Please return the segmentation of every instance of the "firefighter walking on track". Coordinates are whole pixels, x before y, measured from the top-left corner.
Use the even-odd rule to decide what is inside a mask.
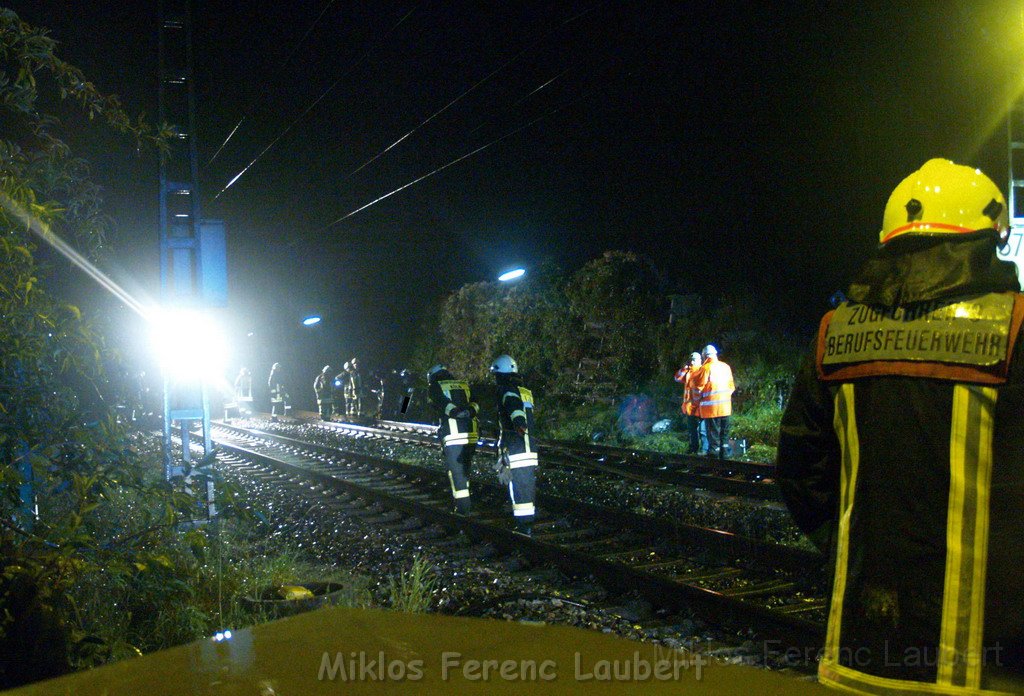
[[[535,480],[538,455],[530,436],[534,423],[534,403],[532,393],[524,384],[515,360],[510,355],[501,355],[491,364],[490,371],[496,378],[498,423],[500,431],[499,442],[499,479],[509,487],[517,533],[531,535],[535,512]]]
[[[825,643],[817,671],[822,683],[860,694],[984,694],[1024,692],[1024,546],[1024,360],[1018,356],[1024,308],[1015,266],[997,256],[1008,235],[1006,200],[995,184],[977,169],[934,158],[896,186],[885,209],[879,247],[850,285],[845,301],[822,319],[813,351],[798,375],[780,430],[776,472],[781,492],[796,522],[834,561],[834,579]]]
[[[430,368],[427,374],[430,399],[434,406],[439,423],[439,436],[441,440],[450,484],[456,511],[461,514],[471,513],[471,498],[468,478],[478,439],[478,406],[472,400],[468,382],[455,379],[445,366],[439,364]]]

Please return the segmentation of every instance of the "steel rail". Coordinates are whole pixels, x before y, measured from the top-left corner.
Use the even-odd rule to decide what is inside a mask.
[[[440,471],[349,452],[280,436],[217,424],[238,436],[269,440],[308,461],[301,466],[236,443],[218,442],[220,448],[259,460],[266,465],[306,479],[326,488],[342,489],[449,528],[460,528],[477,538],[483,538],[508,551],[518,551],[571,574],[591,574],[616,591],[636,592],[660,606],[705,606],[719,623],[770,627],[773,635],[793,646],[819,646],[824,632],[822,624],[748,600],[676,579],[659,576],[641,567],[598,556],[557,541],[558,533],[527,538],[501,525],[508,520],[507,514],[495,517],[496,524],[478,516],[464,517],[447,511],[442,503],[428,504],[416,499],[386,489],[398,487],[391,484],[381,487],[311,469],[327,458],[343,458],[401,473],[411,480],[428,480],[434,491],[446,491],[447,482]],[[787,569],[804,579],[811,570],[807,562],[822,562],[822,558],[803,557],[787,547],[776,546],[718,531],[686,526],[551,496],[539,496],[541,510],[572,510],[584,517],[593,515],[616,528],[624,526],[649,534],[662,543],[673,543],[703,552],[724,553],[734,560],[737,554],[746,554],[758,563]],[[499,485],[476,483],[478,490],[481,485],[500,494]],[[685,559],[648,566],[680,564]],[[586,542],[575,545],[593,548],[597,545]],[[617,555],[624,556],[634,552],[624,551]],[[766,589],[753,589],[763,595]],[[701,577],[713,577],[705,572]]]

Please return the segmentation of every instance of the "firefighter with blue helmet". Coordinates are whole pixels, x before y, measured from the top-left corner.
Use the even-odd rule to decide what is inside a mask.
[[[439,424],[439,437],[442,443],[444,457],[456,511],[461,514],[471,513],[470,487],[468,478],[478,439],[478,406],[472,399],[468,382],[456,379],[444,365],[438,364],[430,368],[427,373],[430,399],[435,408]]]
[[[497,391],[497,411],[500,434],[499,439],[499,479],[508,485],[512,505],[516,532],[530,536],[535,516],[535,480],[538,457],[535,443],[531,438],[534,422],[534,401],[532,393],[525,385],[519,372],[517,362],[509,355],[499,355],[492,364],[489,371],[495,376]]]

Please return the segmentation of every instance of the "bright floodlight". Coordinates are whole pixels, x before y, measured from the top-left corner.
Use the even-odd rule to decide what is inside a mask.
[[[223,333],[220,326],[208,315],[196,310],[162,310],[152,324],[152,338],[155,350],[165,375],[176,378],[199,377],[209,380],[221,377],[226,365],[227,350]]]
[[[513,280],[522,277],[526,273],[525,269],[519,268],[512,270],[508,271],[498,276],[498,280],[504,282]]]
[[[318,324],[322,319],[322,317],[318,315],[311,315],[304,318],[302,322],[304,326],[312,326]]]

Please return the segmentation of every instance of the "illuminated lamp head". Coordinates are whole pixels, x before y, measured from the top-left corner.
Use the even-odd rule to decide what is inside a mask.
[[[151,326],[153,346],[165,376],[175,379],[198,378],[209,380],[222,378],[227,363],[227,351],[224,336],[220,326],[207,314],[193,309],[174,309],[159,311]]]

